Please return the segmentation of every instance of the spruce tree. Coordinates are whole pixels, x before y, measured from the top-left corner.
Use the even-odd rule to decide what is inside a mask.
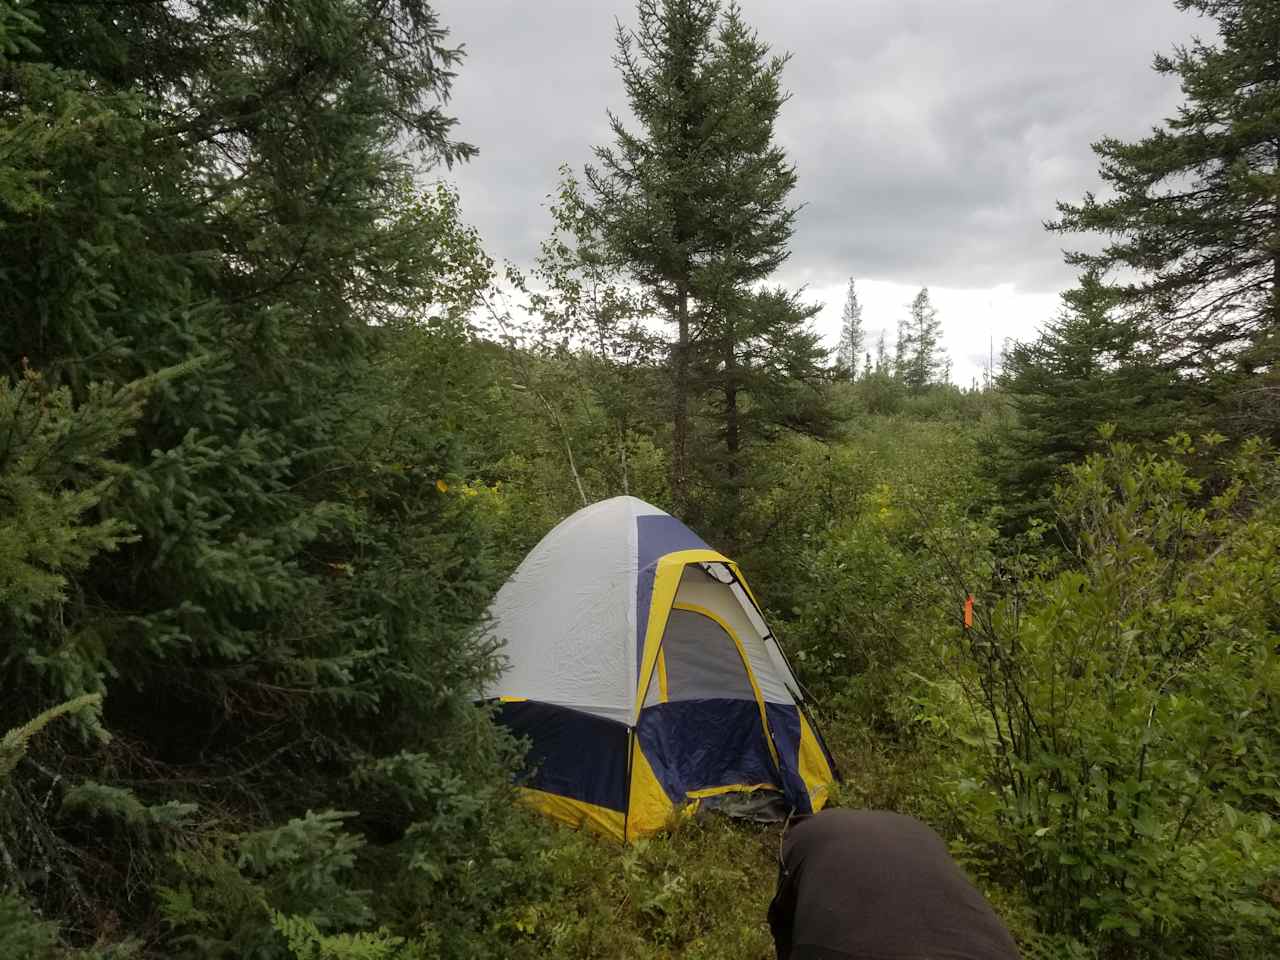
[[[156,937],[219,943],[223,955],[280,955],[266,906],[282,909],[235,847],[237,829],[283,827],[309,809],[360,811],[354,831],[427,849],[445,910],[454,860],[486,855],[456,846],[484,811],[500,748],[470,704],[494,661],[471,632],[495,579],[476,507],[448,492],[466,468],[458,437],[469,397],[487,388],[463,351],[474,291],[488,281],[488,265],[449,192],[420,195],[414,175],[472,154],[443,110],[459,55],[426,2],[245,2],[21,4],[0,0],[0,440],[0,531],[23,539],[0,548],[0,688],[0,730],[15,727],[73,696],[105,693],[103,721],[122,746],[108,751],[70,726],[46,734],[0,795],[0,848],[41,869],[25,879],[46,915],[72,919],[81,931],[103,916]],[[337,929],[372,915],[358,888],[309,887],[286,905]],[[185,921],[160,922],[155,885],[173,823],[189,818],[185,860],[164,866],[191,908]],[[355,864],[361,844],[328,828],[295,843],[295,865],[324,855]],[[239,884],[242,910],[221,906],[200,863]],[[59,795],[74,790],[82,806],[76,816],[58,816]],[[227,930],[247,931],[240,947],[218,940]],[[444,819],[459,835],[440,843]]]
[[[1080,204],[1060,203],[1056,231],[1100,234],[1109,240],[1100,252],[1072,252],[1067,260],[1101,276],[1112,275],[1108,291],[1123,322],[1147,324],[1151,341],[1161,352],[1192,373],[1212,372],[1227,360],[1246,376],[1276,363],[1280,348],[1280,6],[1269,0],[1174,0],[1179,9],[1195,11],[1216,21],[1218,42],[1196,41],[1154,61],[1157,72],[1178,78],[1186,99],[1176,114],[1144,138],[1129,143],[1108,137],[1093,145],[1111,196],[1101,199],[1089,193]]]
[[[941,323],[930,301],[927,288],[922,288],[911,303],[909,316],[899,327],[897,366],[899,378],[915,393],[922,392],[927,385],[943,381],[948,361],[940,342],[941,334]]]
[[[694,401],[712,385],[694,380],[695,370],[720,370],[729,382],[737,376],[732,366],[744,323],[735,315],[749,286],[769,276],[786,258],[796,211],[788,202],[796,174],[774,137],[774,123],[785,97],[779,83],[786,57],[773,56],[744,21],[735,4],[723,9],[718,0],[639,0],[637,28],[618,27],[616,59],[637,126],[633,133],[621,117],[609,115],[614,144],[596,149],[597,164],[586,171],[598,228],[616,260],[647,290],[675,331],[670,343],[672,390],[671,490],[677,510],[687,513],[691,502],[690,413]],[[737,393],[720,391],[732,401],[722,416],[732,418]]]
[[[1018,529],[1032,516],[1050,516],[1054,485],[1062,479],[1066,467],[1105,447],[1101,426],[1111,424],[1111,437],[1131,442],[1155,443],[1177,431],[1195,428],[1198,408],[1202,414],[1208,397],[1178,373],[1177,365],[1161,358],[1148,340],[1146,326],[1115,315],[1104,283],[1088,273],[1079,288],[1066,295],[1062,312],[1031,342],[1010,344],[1003,354],[997,384],[1009,398],[1016,416],[1000,428],[987,447],[985,460],[1001,491],[1001,503],[1009,528]]]
[[[713,414],[715,447],[699,452],[705,466],[700,473],[703,492],[699,519],[725,549],[732,552],[737,547],[743,525],[741,513],[744,491],[751,486],[748,474],[752,454],[784,430],[812,437],[829,437],[835,423],[827,392],[818,388],[824,377],[822,364],[829,356],[809,322],[821,307],[802,303],[798,294],[776,287],[746,293],[741,302],[725,313],[720,355],[711,357],[698,378],[712,388],[706,402]]]
[[[857,296],[854,278],[849,278],[847,296],[842,312],[842,323],[838,351],[838,357],[841,368],[850,379],[857,379],[859,360],[863,352],[865,337],[862,320],[862,309]]]
[[[1080,286],[1067,294],[1065,315],[1034,343],[1014,348],[1000,381],[1019,411],[1019,421],[1004,438],[1009,447],[1003,473],[1007,501],[1031,510],[1042,507],[1059,468],[1095,447],[1097,423],[1107,421],[1125,438],[1152,442],[1175,430],[1208,422],[1236,436],[1256,432],[1280,435],[1274,400],[1280,381],[1280,191],[1280,99],[1280,13],[1275,4],[1248,0],[1178,0],[1177,6],[1214,18],[1220,35],[1214,44],[1197,40],[1155,60],[1155,70],[1180,80],[1186,102],[1147,137],[1129,143],[1108,137],[1093,145],[1111,195],[1103,200],[1088,193],[1081,204],[1060,203],[1057,231],[1103,235],[1108,242],[1100,251],[1069,253],[1067,261],[1084,268]]]
[[[910,343],[909,321],[905,318],[899,320],[894,347],[894,354],[892,364],[893,377],[898,380],[904,380],[907,372]]]

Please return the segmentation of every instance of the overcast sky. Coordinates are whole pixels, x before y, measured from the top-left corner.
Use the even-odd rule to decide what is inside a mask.
[[[1198,33],[1212,37],[1212,23],[1177,11],[1171,0],[742,0],[745,18],[776,51],[793,54],[783,79],[792,96],[779,117],[777,135],[799,172],[795,200],[804,206],[779,283],[807,287],[811,300],[827,304],[816,325],[834,345],[848,277],[856,278],[871,340],[881,327],[892,333],[916,290],[927,284],[942,319],[956,383],[968,384],[1005,337],[1027,338],[1058,310],[1058,296],[1074,279],[1060,252],[1074,240],[1043,230],[1058,200],[1074,201],[1100,185],[1090,143],[1104,136],[1138,137],[1172,113],[1182,98],[1175,82],[1152,71],[1151,58]],[[464,216],[478,227],[492,256],[527,265],[550,226],[545,204],[563,162],[580,170],[594,145],[608,142],[606,110],[627,112],[621,84],[611,61],[615,23],[635,24],[634,3],[627,0],[435,0],[453,41],[467,45],[450,109],[460,120],[460,136],[480,147],[480,156],[450,174],[461,190]]]

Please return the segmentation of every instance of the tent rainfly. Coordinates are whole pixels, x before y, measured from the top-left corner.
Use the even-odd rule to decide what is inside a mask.
[[[638,499],[620,496],[586,507],[560,523],[531,552],[499,592],[490,610],[492,635],[503,643],[508,667],[485,695],[498,702],[499,721],[531,744],[522,795],[544,814],[626,841],[660,830],[678,815],[743,794],[779,799],[783,808],[806,814],[822,808],[835,775],[831,758],[803,708],[800,687],[736,564],[712,549],[675,518]]]

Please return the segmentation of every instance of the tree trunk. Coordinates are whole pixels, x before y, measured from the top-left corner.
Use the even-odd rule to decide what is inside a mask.
[[[726,450],[728,455],[727,466],[727,473],[730,479],[736,482],[739,472],[738,456],[740,447],[738,415],[738,411],[736,399],[738,391],[736,386],[730,385],[725,388],[726,414]]]
[[[724,346],[723,357],[725,368],[725,439],[727,458],[727,474],[736,489],[739,471],[740,431],[737,402],[738,389],[737,378],[737,364],[732,335],[728,335]]]
[[[676,318],[678,326],[678,335],[672,358],[674,387],[673,391],[672,448],[670,471],[672,498],[677,514],[684,515],[687,511],[687,488],[688,397],[689,299],[688,291],[681,287],[677,294]]]
[[[737,552],[738,542],[736,532],[735,521],[738,516],[741,485],[741,473],[740,454],[741,441],[738,404],[739,383],[737,373],[736,340],[733,319],[726,317],[722,354],[724,366],[724,431],[726,455],[723,523],[723,541],[731,556]]]
[[[1280,337],[1280,194],[1273,198],[1272,218],[1273,242],[1276,251],[1273,256],[1273,267],[1271,297],[1271,329],[1263,335],[1265,340],[1273,340]],[[1280,141],[1273,141],[1273,148],[1275,153],[1273,173],[1280,176]]]
[[[1280,252],[1273,259],[1272,298],[1271,312],[1272,318],[1271,323],[1273,336],[1280,336]],[[1275,229],[1277,236],[1276,242],[1280,244],[1280,206],[1278,206],[1275,215]]]

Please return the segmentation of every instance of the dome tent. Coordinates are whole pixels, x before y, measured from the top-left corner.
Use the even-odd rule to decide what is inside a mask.
[[[492,635],[503,644],[508,667],[485,695],[499,701],[498,717],[514,734],[528,739],[530,774],[520,787],[526,800],[548,815],[627,841],[663,828],[673,816],[732,794],[769,792],[787,808],[805,814],[821,808],[834,777],[834,764],[802,707],[801,689],[735,563],[713,550],[675,518],[634,497],[616,497],[582,509],[559,524],[530,552],[489,608]]]

